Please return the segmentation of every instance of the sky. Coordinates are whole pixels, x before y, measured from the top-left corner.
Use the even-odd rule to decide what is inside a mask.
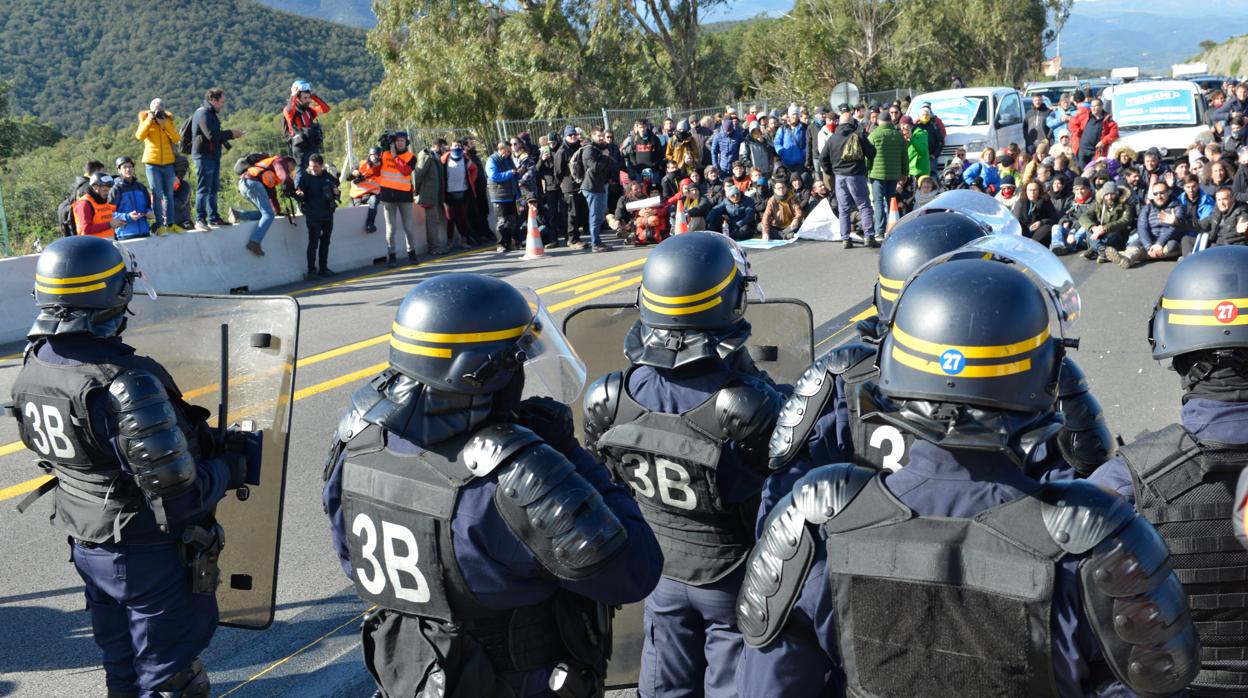
[[[792,0],[742,0],[730,1],[724,5],[717,7],[703,18],[704,22],[750,19],[763,13],[772,16],[778,16],[788,11],[793,5]]]

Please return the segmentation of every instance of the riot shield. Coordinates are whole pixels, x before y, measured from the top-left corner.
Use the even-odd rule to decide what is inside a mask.
[[[226,325],[228,389],[227,423],[260,432],[263,441],[262,460],[257,480],[238,492],[229,494],[218,504],[216,516],[224,531],[225,544],[219,559],[222,580],[217,592],[221,625],[262,630],[273,622],[286,462],[297,351],[299,306],[291,297],[160,295],[156,300],[137,293],[130,306],[135,316],[123,337],[141,353],[158,360],[175,379],[186,401],[212,411],[211,425],[216,426],[222,400],[222,325]]]
[[[745,316],[753,329],[747,346],[757,366],[779,384],[793,383],[814,360],[813,314],[807,303],[794,299],[769,299],[765,301],[750,301]],[[564,335],[585,363],[590,383],[609,372],[626,370],[630,364],[623,351],[625,337],[640,315],[635,303],[590,305],[579,308],[568,315],[563,322]],[[626,605],[616,613],[613,623],[613,650],[606,683],[608,688],[623,688],[637,685],[643,639],[643,604]],[[582,410],[579,404],[571,405],[578,435],[582,433]]]

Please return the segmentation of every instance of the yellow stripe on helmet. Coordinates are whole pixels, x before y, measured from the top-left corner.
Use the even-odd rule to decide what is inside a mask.
[[[935,343],[917,338],[905,332],[895,324],[891,332],[897,342],[911,349],[932,355],[938,356],[948,350],[956,350],[969,359],[982,359],[1005,358],[1028,352],[1043,345],[1051,336],[1047,327],[1039,334],[1029,339],[1012,344],[989,346],[964,346]]]
[[[391,324],[393,334],[409,339],[430,343],[453,344],[475,343],[497,341],[520,337],[529,325],[502,330],[485,332],[465,333],[443,333],[427,332],[406,328],[395,322]]]
[[[994,378],[1018,374],[1030,370],[1032,364],[1030,358],[1023,359],[1019,361],[1004,364],[988,365],[967,365],[958,374],[949,374],[942,370],[938,361],[933,361],[914,356],[893,345],[891,355],[893,359],[906,366],[922,372],[949,378]]]
[[[58,278],[36,275],[36,281],[44,284],[57,285],[68,285],[83,284],[111,277],[125,269],[124,261],[107,270],[94,274],[76,277]]]
[[[1231,303],[1240,308],[1248,307],[1248,298],[1238,298],[1205,300],[1171,299],[1163,297],[1161,301],[1162,308],[1170,310],[1213,310],[1223,303]]]
[[[40,292],[57,295],[63,295],[83,293],[99,290],[106,288],[107,284],[103,282],[83,286],[60,288],[47,287],[37,283],[35,287]]]
[[[672,305],[686,304],[701,301],[717,294],[729,285],[729,283],[737,276],[737,268],[735,263],[725,278],[720,282],[706,291],[686,296],[665,296],[654,293],[642,286],[642,294],[644,299],[648,299],[657,303]],[[678,314],[647,305],[653,310],[670,314]]]
[[[896,291],[900,290],[904,284],[904,280],[900,280],[890,279],[881,275],[878,276],[878,281],[881,287],[887,288]]]
[[[1225,321],[1219,320],[1215,315],[1195,315],[1167,313],[1166,318],[1169,324],[1177,325],[1200,326],[1235,326],[1248,324],[1248,313],[1244,313],[1229,321]]]
[[[405,353],[436,358],[443,358],[450,359],[452,356],[452,350],[448,348],[438,347],[427,347],[406,342],[399,339],[392,334],[390,343],[391,347]]]
[[[890,301],[896,301],[899,294],[888,290],[881,284],[879,291],[880,296],[885,300]]]
[[[643,297],[642,304],[648,309],[661,314],[672,316],[694,314],[717,306],[722,303],[722,298],[716,297],[706,302],[697,305],[678,308],[672,308],[656,305],[652,303],[647,299]]]

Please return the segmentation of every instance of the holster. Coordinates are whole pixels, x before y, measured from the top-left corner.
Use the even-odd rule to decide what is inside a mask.
[[[224,532],[222,527],[214,521],[210,524],[189,526],[183,533],[181,551],[183,561],[191,572],[192,593],[201,594],[215,594],[220,578],[219,557],[224,545]]]

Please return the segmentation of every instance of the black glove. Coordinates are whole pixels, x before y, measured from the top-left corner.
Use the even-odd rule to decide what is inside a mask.
[[[515,410],[518,423],[536,433],[557,450],[566,453],[578,446],[574,433],[574,425],[571,409],[566,405],[548,397],[532,397],[521,402]]]
[[[259,485],[262,458],[263,432],[257,431],[244,431],[233,426],[226,431],[223,447],[223,457],[230,457],[241,458],[243,465],[243,474],[239,477],[238,485],[232,485],[232,489],[244,484]]]
[[[229,468],[229,478],[226,490],[233,490],[243,487],[246,483],[248,471],[248,464],[246,455],[242,453],[232,452],[227,452],[220,454],[219,459]]]

